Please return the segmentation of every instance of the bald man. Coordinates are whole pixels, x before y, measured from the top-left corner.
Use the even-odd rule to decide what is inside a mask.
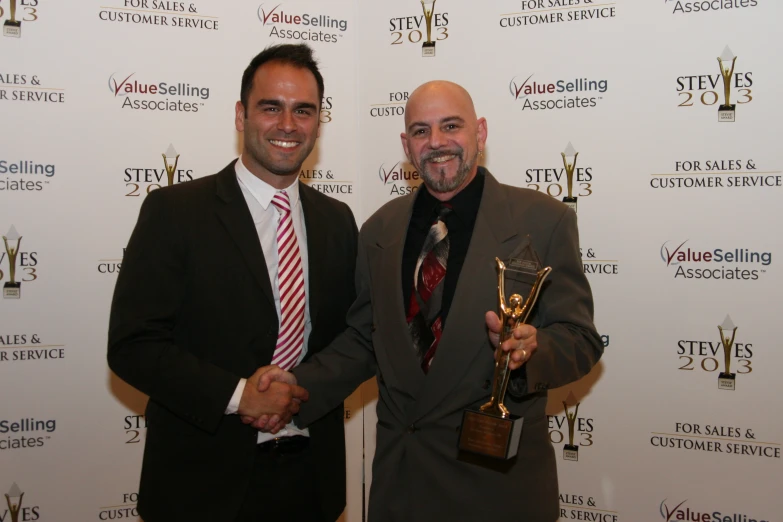
[[[401,135],[403,149],[424,180],[424,189],[388,202],[366,221],[360,232],[356,280],[357,298],[347,316],[348,329],[326,349],[293,370],[299,384],[310,391],[310,401],[302,406],[297,424],[306,426],[336,406],[363,381],[376,375],[379,388],[377,438],[369,506],[370,522],[486,521],[492,518],[528,522],[555,522],[559,514],[555,455],[549,439],[545,409],[548,389],[563,386],[587,374],[602,354],[602,344],[593,324],[593,304],[590,288],[581,266],[575,213],[560,202],[534,191],[500,184],[479,162],[487,140],[487,120],[477,117],[470,94],[454,83],[440,81],[423,84],[410,95],[405,114],[405,130]],[[458,437],[464,408],[477,408],[490,398],[494,366],[492,342],[498,329],[497,309],[497,276],[494,257],[508,261],[530,249],[553,271],[528,324],[520,327],[503,349],[512,350],[512,376],[505,402],[511,413],[525,417],[518,455],[510,461],[495,460],[458,451]],[[506,282],[506,293],[528,295],[530,285]]]

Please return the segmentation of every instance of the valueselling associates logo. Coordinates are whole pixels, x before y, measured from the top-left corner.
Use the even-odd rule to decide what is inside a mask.
[[[56,431],[56,419],[43,420],[30,417],[10,420],[6,419],[0,419],[0,451],[27,448],[43,447],[50,438],[52,434]]]
[[[210,89],[207,87],[180,81],[149,81],[143,76],[138,76],[135,72],[128,75],[113,72],[108,81],[108,88],[114,97],[122,100],[121,107],[125,109],[149,111],[190,112],[195,113],[204,107],[205,102],[210,96]]]
[[[301,12],[301,7],[293,7],[289,4],[262,3],[257,10],[258,17],[265,29],[269,29],[268,37],[285,40],[336,43],[343,37],[348,28],[348,21],[324,12]],[[326,7],[330,4],[322,4]]]
[[[760,518],[741,513],[705,509],[700,507],[692,507],[687,504],[688,500],[681,501],[670,508],[666,498],[660,503],[660,516],[666,522],[684,521],[701,522],[770,522],[770,518]]]
[[[6,159],[4,158],[0,160],[0,191],[19,192],[35,192],[43,190],[45,186],[48,186],[56,171],[55,164],[26,159]]]
[[[761,251],[740,247],[717,248],[711,249],[691,248],[687,240],[680,243],[668,241],[662,244],[660,251],[660,257],[667,267],[675,269],[674,278],[689,279],[735,280],[757,280],[766,273],[772,262],[772,253],[768,251]]]
[[[607,79],[583,78],[573,78],[550,81],[537,79],[533,73],[527,77],[521,76],[515,76],[510,80],[508,88],[514,101],[522,104],[522,111],[530,110],[535,111],[586,108],[596,107],[603,98],[602,94],[606,93],[608,89],[608,83]]]
[[[688,0],[684,1],[680,0],[664,0],[665,4],[672,8],[672,14],[679,14],[702,13],[719,11],[726,12],[735,12],[743,8],[756,7],[759,0]]]
[[[399,161],[393,164],[391,163],[384,163],[379,167],[378,176],[383,185],[389,189],[389,195],[396,196],[401,196],[409,194],[418,189],[423,180],[418,171],[409,163]]]

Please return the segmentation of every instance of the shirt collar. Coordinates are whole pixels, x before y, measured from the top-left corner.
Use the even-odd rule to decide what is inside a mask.
[[[476,176],[467,186],[446,203],[451,207],[451,214],[457,219],[451,220],[453,225],[471,227],[475,221],[483,192],[485,172],[484,167],[479,167]],[[440,203],[422,184],[419,194],[414,204],[413,215],[413,223],[424,229],[428,229],[437,215],[437,210]],[[450,219],[447,217],[447,224]]]
[[[237,178],[240,184],[246,188],[258,203],[262,206],[264,210],[267,210],[275,194],[278,190],[256,176],[249,171],[244,164],[241,155],[235,164],[235,170]],[[290,206],[292,210],[296,208],[299,202],[299,184],[297,178],[291,185],[283,189],[288,195]]]

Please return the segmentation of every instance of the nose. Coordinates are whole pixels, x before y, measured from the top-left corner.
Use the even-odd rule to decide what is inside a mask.
[[[429,144],[430,148],[434,149],[438,149],[447,145],[448,140],[445,134],[441,130],[437,128],[433,128],[430,133],[429,140]]]
[[[289,110],[285,109],[280,112],[280,116],[278,122],[278,129],[288,134],[294,131],[296,127],[295,121],[292,112]]]

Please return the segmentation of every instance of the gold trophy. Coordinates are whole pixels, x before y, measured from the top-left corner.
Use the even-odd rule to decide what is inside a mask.
[[[8,493],[5,494],[8,507],[8,511],[11,516],[11,522],[19,522],[19,514],[21,510],[22,499],[24,494],[20,489],[16,483],[14,483]]]
[[[426,23],[427,38],[422,47],[422,57],[435,57],[435,43],[431,39],[432,19],[434,10],[435,0],[421,0],[423,10]]]
[[[16,13],[16,0],[10,0],[10,5],[9,9],[10,13],[10,19],[4,22],[3,31],[3,35],[7,37],[12,37],[21,38],[21,21],[17,21],[15,17]]]
[[[578,155],[571,143],[569,142],[564,152],[561,152],[561,154],[567,178],[567,197],[563,197],[563,202],[575,212],[577,211],[577,198],[573,196],[573,178],[576,162]]]
[[[174,175],[176,171],[179,155],[174,148],[172,144],[170,144],[166,152],[162,154],[164,161],[164,165],[166,170],[168,186],[172,186],[174,183]],[[171,163],[173,157],[173,166]]]
[[[537,300],[543,283],[552,269],[548,267],[539,270],[536,262],[513,260],[515,266],[511,269],[528,282],[533,282],[530,292],[525,302],[520,294],[512,294],[507,305],[505,298],[505,280],[507,268],[504,262],[495,258],[498,271],[498,314],[503,325],[498,346],[495,356],[496,361],[492,389],[491,400],[476,410],[465,410],[458,446],[461,450],[502,459],[510,459],[517,454],[524,418],[511,414],[504,404],[504,400],[511,372],[509,368],[510,353],[501,351],[499,346],[512,336],[513,329],[526,322]]]
[[[733,323],[729,315],[727,315],[722,325],[718,325],[724,352],[724,365],[725,371],[720,373],[718,379],[718,388],[722,390],[727,390],[734,391],[736,374],[730,372],[731,352],[737,328]],[[728,340],[723,333],[729,331],[731,329],[731,336]]]
[[[719,106],[719,122],[735,122],[735,111],[736,105],[730,104],[730,95],[732,79],[737,58],[727,45],[724,50],[722,55],[717,58],[720,66],[721,74],[723,79],[725,103]],[[727,67],[723,62],[731,62],[731,66]]]
[[[4,284],[3,293],[3,297],[7,299],[19,299],[21,292],[21,282],[15,281],[16,265],[16,260],[19,250],[20,243],[22,238],[18,233],[13,225],[12,225],[7,235],[2,236],[9,263],[9,274],[10,280]]]
[[[575,427],[580,403],[577,402],[573,392],[570,392],[563,404],[567,422],[568,424],[568,430],[569,442],[564,447],[563,456],[564,460],[578,461],[578,447],[574,443],[574,439]],[[575,405],[575,408],[573,412],[569,412],[568,405]]]

